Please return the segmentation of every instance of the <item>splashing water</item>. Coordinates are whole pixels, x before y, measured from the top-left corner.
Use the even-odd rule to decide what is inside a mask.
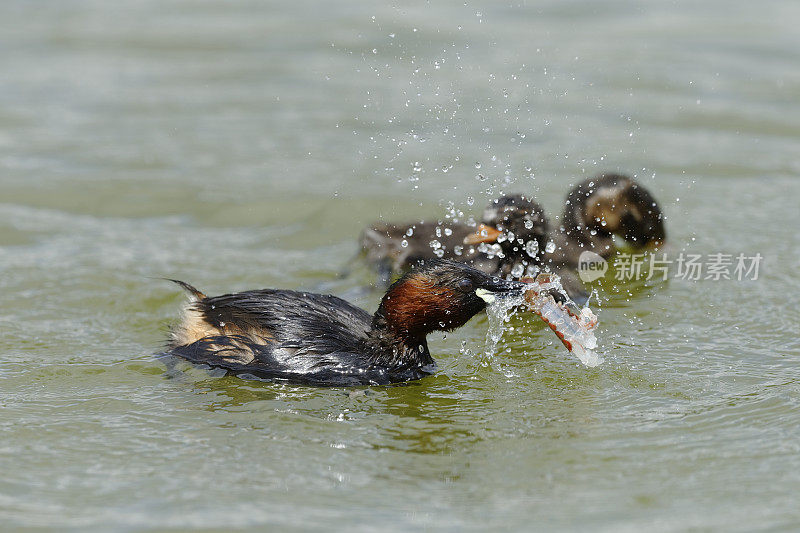
[[[525,245],[525,252],[532,258],[536,258],[539,251],[539,242],[534,239],[530,239]]]
[[[598,322],[597,318],[588,306],[580,308],[571,300],[561,303],[556,302],[549,292],[554,289],[561,294],[566,294],[557,275],[543,274],[529,285],[532,287],[525,292],[525,298],[529,309],[541,317],[557,335],[567,349],[579,359],[586,367],[596,367],[604,361],[603,357],[594,351],[598,344],[594,332]]]
[[[496,352],[497,345],[502,337],[506,324],[510,319],[525,303],[524,295],[519,294],[517,295],[507,295],[497,296],[486,308],[489,325],[486,336],[486,346],[485,353],[487,358],[492,359]]]
[[[534,311],[553,329],[569,351],[573,354],[587,367],[595,367],[603,363],[603,358],[593,350],[597,347],[597,340],[592,330],[596,324],[596,318],[588,307],[582,308],[577,314],[569,311],[566,307],[556,303],[552,296],[537,296],[537,303],[531,306],[538,305],[538,311]]]
[[[603,357],[594,351],[598,344],[594,332],[598,319],[588,307],[580,309],[571,300],[564,303],[558,303],[548,291],[555,289],[561,294],[565,294],[557,276],[543,276],[544,282],[529,282],[531,287],[522,294],[497,297],[486,306],[489,323],[486,339],[486,358],[493,358],[507,322],[519,310],[528,309],[535,313],[554,331],[565,347],[587,367],[596,367],[604,361]]]

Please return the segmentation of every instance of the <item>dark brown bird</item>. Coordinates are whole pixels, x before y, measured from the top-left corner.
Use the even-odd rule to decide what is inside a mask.
[[[543,264],[560,275],[565,288],[572,298],[578,302],[586,299],[588,295],[576,274],[581,254],[585,251],[592,251],[607,260],[618,251],[614,243],[614,236],[621,238],[633,249],[655,248],[663,244],[666,238],[662,211],[649,191],[631,177],[620,174],[608,173],[582,181],[568,193],[560,227],[551,233],[550,238],[555,245],[552,252],[544,252]]]
[[[168,353],[199,363],[225,369],[234,374],[328,386],[387,384],[421,378],[435,372],[435,363],[428,349],[426,337],[430,332],[452,330],[463,325],[474,315],[484,309],[495,293],[521,291],[525,284],[493,277],[461,263],[443,260],[433,260],[420,265],[391,285],[373,316],[335,296],[285,290],[266,289],[209,297],[186,283],[173,280],[190,293],[192,300],[186,308],[182,322],[173,329]]]

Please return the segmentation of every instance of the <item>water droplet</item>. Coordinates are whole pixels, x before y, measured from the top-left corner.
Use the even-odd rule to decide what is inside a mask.
[[[475,201],[473,197],[469,196],[468,196],[466,200],[468,205],[472,206],[473,204],[474,206],[474,201]]]
[[[525,245],[525,250],[526,254],[533,258],[537,256],[539,249],[539,242],[534,239],[528,241]]]
[[[524,271],[524,267],[522,263],[518,263],[512,268],[511,272],[511,276],[515,278],[519,278],[523,275]]]
[[[405,239],[404,238],[401,242],[401,247],[405,248],[408,247],[409,242]]]
[[[480,162],[476,162],[475,164],[475,168],[477,169],[480,169],[482,166]]]
[[[490,259],[497,257],[503,259],[505,256],[500,245],[496,243],[490,245],[486,243],[480,243],[477,247],[478,251],[485,254]]]
[[[528,229],[532,229],[534,224],[532,220],[528,218],[525,218],[524,223],[525,228]]]
[[[448,228],[445,228],[444,230],[444,234],[447,236],[451,236],[453,232],[452,229]]]
[[[442,245],[439,241],[434,239],[435,240],[430,241],[429,246],[435,250],[436,250],[442,247]]]
[[[556,250],[556,246],[554,242],[552,241],[551,241],[546,244],[545,251],[548,253],[552,253]]]

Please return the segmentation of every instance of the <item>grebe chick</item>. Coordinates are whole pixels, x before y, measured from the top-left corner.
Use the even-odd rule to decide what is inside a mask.
[[[628,246],[634,249],[653,249],[662,245],[666,237],[662,211],[650,192],[631,177],[622,174],[608,173],[582,181],[568,193],[560,227],[552,232],[551,239],[555,245],[553,252],[546,252],[543,257],[544,265],[560,275],[562,284],[569,295],[578,303],[584,303],[589,295],[576,273],[582,252],[592,251],[607,260],[618,251],[614,243],[614,236],[623,239]]]
[[[377,223],[364,230],[359,238],[361,248],[369,262],[377,266],[382,279],[386,284],[394,276],[400,274],[419,262],[439,257],[464,263],[488,274],[505,277],[514,272],[518,278],[528,265],[538,265],[544,250],[549,228],[544,211],[538,203],[521,194],[508,194],[491,201],[484,211],[481,224],[476,228],[463,223],[420,222],[407,224]],[[438,240],[439,246],[435,248],[430,244]]]
[[[374,315],[334,296],[286,290],[266,289],[209,297],[186,283],[173,280],[190,293],[192,300],[185,309],[183,320],[173,331],[168,352],[193,362],[225,369],[235,374],[326,386],[379,385],[417,379],[435,372],[435,363],[428,349],[426,337],[430,332],[452,330],[463,325],[493,299],[493,294],[522,290],[524,284],[493,277],[461,263],[443,260],[433,260],[418,266],[390,286]]]
[[[613,236],[621,238],[633,249],[655,248],[663,244],[666,238],[662,211],[649,191],[631,177],[625,175],[609,173],[585,180],[577,185],[568,193],[560,228],[551,234],[557,248],[551,253],[545,253],[544,262],[555,267],[566,266],[577,268],[580,254],[588,249],[606,259],[616,253]]]

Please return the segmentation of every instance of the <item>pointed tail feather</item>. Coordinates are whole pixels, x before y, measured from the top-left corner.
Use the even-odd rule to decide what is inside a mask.
[[[203,293],[191,285],[185,282],[179,280],[168,278],[162,278],[172,282],[178,285],[198,300],[202,300],[208,297]]]

